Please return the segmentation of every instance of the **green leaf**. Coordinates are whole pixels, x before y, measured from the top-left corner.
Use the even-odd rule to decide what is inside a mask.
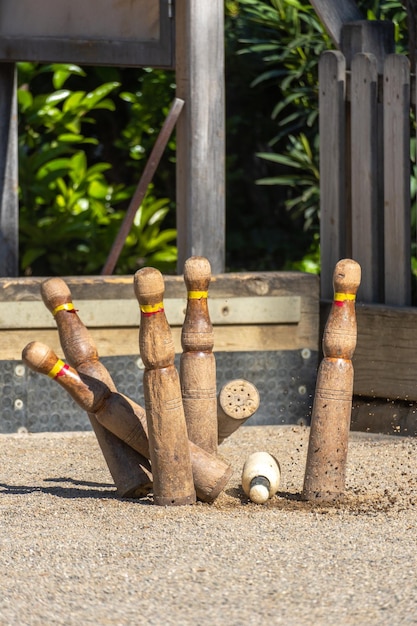
[[[59,90],[47,95],[45,102],[48,104],[53,104],[58,103],[64,100],[68,97],[71,92],[68,90]]]
[[[120,82],[110,82],[102,85],[98,87],[86,95],[82,101],[82,105],[86,107],[87,110],[91,110],[102,100],[110,93],[118,87],[120,86]]]

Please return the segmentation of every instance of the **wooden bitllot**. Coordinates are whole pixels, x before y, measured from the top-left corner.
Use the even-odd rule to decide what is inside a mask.
[[[71,292],[63,279],[55,277],[45,280],[41,285],[41,294],[44,304],[51,312],[56,322],[61,345],[66,359],[79,372],[103,382],[110,390],[117,391],[114,383],[109,373],[99,360],[99,355],[88,330],[81,320],[73,304]],[[89,419],[116,487],[118,494],[123,497],[140,497],[149,492],[152,487],[152,478],[149,461],[113,433],[112,429],[104,428],[95,415],[87,410]]]
[[[346,468],[353,393],[353,371],[352,358],[356,346],[357,330],[355,307],[355,300],[361,277],[361,267],[352,259],[343,259],[336,264],[333,277],[334,299],[323,335],[323,358],[318,371],[314,402],[312,411],[310,432],[302,499],[316,501],[332,501],[343,497],[345,488]]]

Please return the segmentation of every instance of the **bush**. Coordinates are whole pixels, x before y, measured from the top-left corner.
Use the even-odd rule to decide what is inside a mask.
[[[85,71],[78,66],[66,64],[40,66],[22,62],[19,66],[19,88],[18,92],[19,122],[20,240],[22,271],[26,274],[49,275],[89,274],[100,273],[125,214],[125,209],[134,191],[133,181],[139,173],[149,147],[151,135],[155,132],[151,107],[140,125],[135,110],[138,94],[126,91],[116,97],[121,85],[119,81],[108,81],[88,90],[78,88],[81,81],[91,82]],[[177,255],[175,243],[176,233],[174,228],[162,229],[162,224],[171,207],[169,198],[156,196],[151,187],[138,210],[117,267],[118,273],[128,273],[144,265],[153,265],[166,272],[174,271]],[[121,158],[113,158],[113,162],[99,160],[105,146],[95,131],[100,119],[99,113],[115,113],[119,97],[129,104],[133,112],[121,134],[124,140],[120,147]],[[114,172],[114,164],[126,162],[130,163],[143,162],[131,170],[130,177],[121,182],[121,172]],[[76,83],[77,89],[65,87],[71,80]]]

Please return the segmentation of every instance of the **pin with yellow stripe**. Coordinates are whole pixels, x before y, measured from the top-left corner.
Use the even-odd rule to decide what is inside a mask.
[[[52,314],[54,318],[58,312],[62,311],[66,311],[72,313],[76,313],[77,311],[74,306],[72,302],[67,302],[69,303],[64,303],[57,306],[52,310]]]
[[[58,359],[54,366],[51,369],[48,373],[48,376],[53,379],[55,379],[66,374],[66,372],[69,368],[69,365],[65,363],[60,359]]]
[[[208,306],[208,291],[211,279],[211,269],[209,261],[204,257],[195,256],[187,259],[184,265],[184,280],[188,295],[187,304],[181,336],[182,353],[180,359],[180,374],[183,402],[188,434],[191,441],[211,454],[217,454],[218,431],[217,416],[216,364],[213,352],[214,338],[213,328],[210,318]]]
[[[343,306],[344,303],[348,301],[353,301],[353,303],[356,299],[356,294],[351,293],[335,292],[334,295],[334,304],[337,306]]]
[[[151,316],[158,313],[164,312],[164,305],[162,301],[155,304],[140,304],[140,309],[143,315],[146,316]]]
[[[189,300],[193,300],[193,299],[197,300],[206,299],[208,298],[208,291],[191,290],[187,292],[187,296]]]

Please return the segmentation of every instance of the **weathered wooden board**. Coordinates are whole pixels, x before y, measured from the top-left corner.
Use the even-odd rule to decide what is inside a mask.
[[[343,55],[337,51],[327,51],[320,57],[319,72],[320,166],[320,210],[321,274],[321,294],[324,299],[332,298],[332,279],[334,267],[338,261],[346,256],[346,239],[348,230],[346,223],[346,207],[347,203],[346,184],[347,177],[346,166],[346,149],[345,62]]]
[[[264,296],[257,299],[255,307],[253,298],[210,298],[208,305],[211,320],[213,324],[235,325],[240,324],[291,324],[300,322],[300,298],[296,296]],[[121,327],[137,327],[140,320],[139,306],[134,299],[119,300],[106,300],[106,305],[102,307],[102,300],[81,300],[80,313],[85,325],[92,327],[111,327],[116,324]],[[0,329],[41,328],[55,328],[55,323],[53,318],[42,302],[34,301],[26,301],[12,302],[0,302]],[[166,316],[171,326],[182,326],[184,319],[187,302],[186,297],[166,299],[164,305]]]
[[[225,123],[224,78],[224,13],[223,0],[175,0],[176,42],[176,74],[177,96],[186,102],[177,125],[177,194],[178,270],[182,271],[185,260],[194,254],[208,257],[214,273],[223,272],[225,263]]]
[[[337,3],[333,0],[311,0],[311,3],[324,26],[326,30],[332,39],[336,46],[340,47],[341,39],[341,33],[343,25],[349,22],[363,19],[363,15],[356,4],[355,0],[337,0]]]
[[[410,206],[410,124],[409,120],[410,104],[410,71],[408,59],[402,55],[389,55],[385,61],[384,72],[384,227],[385,239],[384,243],[385,253],[384,269],[385,273],[385,303],[389,305],[406,306],[411,305],[411,229]]]
[[[319,303],[319,280],[317,276],[294,272],[259,273],[246,274],[236,273],[213,276],[209,291],[209,301],[214,313],[212,322],[215,327],[215,351],[304,350],[318,351]],[[82,311],[84,302],[89,315],[93,314],[89,309],[95,300],[102,309],[114,307],[116,301],[125,302],[133,316],[138,304],[133,293],[133,277],[129,276],[97,277],[69,277],[65,279],[72,293],[75,306],[80,309],[80,315],[84,322]],[[23,315],[21,326],[15,321],[9,325],[14,327],[0,329],[0,360],[19,360],[24,346],[31,341],[38,340],[48,344],[57,352],[61,353],[56,331],[48,314],[44,327],[38,320],[26,322]],[[113,320],[108,320],[106,328],[94,321],[89,329],[101,356],[133,355],[138,353],[138,339],[139,317],[137,328],[124,313],[123,324],[116,314]],[[8,302],[12,310],[17,304],[24,306],[26,319],[32,305],[34,316],[38,315],[41,306],[40,287],[43,278],[0,279],[0,310],[7,311]],[[177,353],[181,352],[181,316],[186,290],[182,276],[165,276],[165,301],[168,309],[176,302],[177,310],[174,316],[173,333]]]
[[[361,284],[361,295],[366,303],[382,302],[383,274],[382,217],[379,213],[379,196],[378,191],[379,173],[378,169],[379,161],[377,85],[378,81],[376,57],[370,54],[358,54],[353,58],[351,77],[351,147],[352,249],[352,256],[363,268]]]
[[[18,144],[17,117],[17,87],[16,69],[13,63],[1,63],[0,68],[0,196],[0,276],[14,276],[18,274],[18,197],[17,193],[18,181]]]
[[[358,304],[356,308],[358,333],[357,346],[353,359],[354,371],[354,394],[374,398],[382,398],[386,400],[417,400],[417,309],[405,307],[390,307],[383,305],[372,305]],[[321,308],[321,337],[330,308],[330,303],[323,302]]]

